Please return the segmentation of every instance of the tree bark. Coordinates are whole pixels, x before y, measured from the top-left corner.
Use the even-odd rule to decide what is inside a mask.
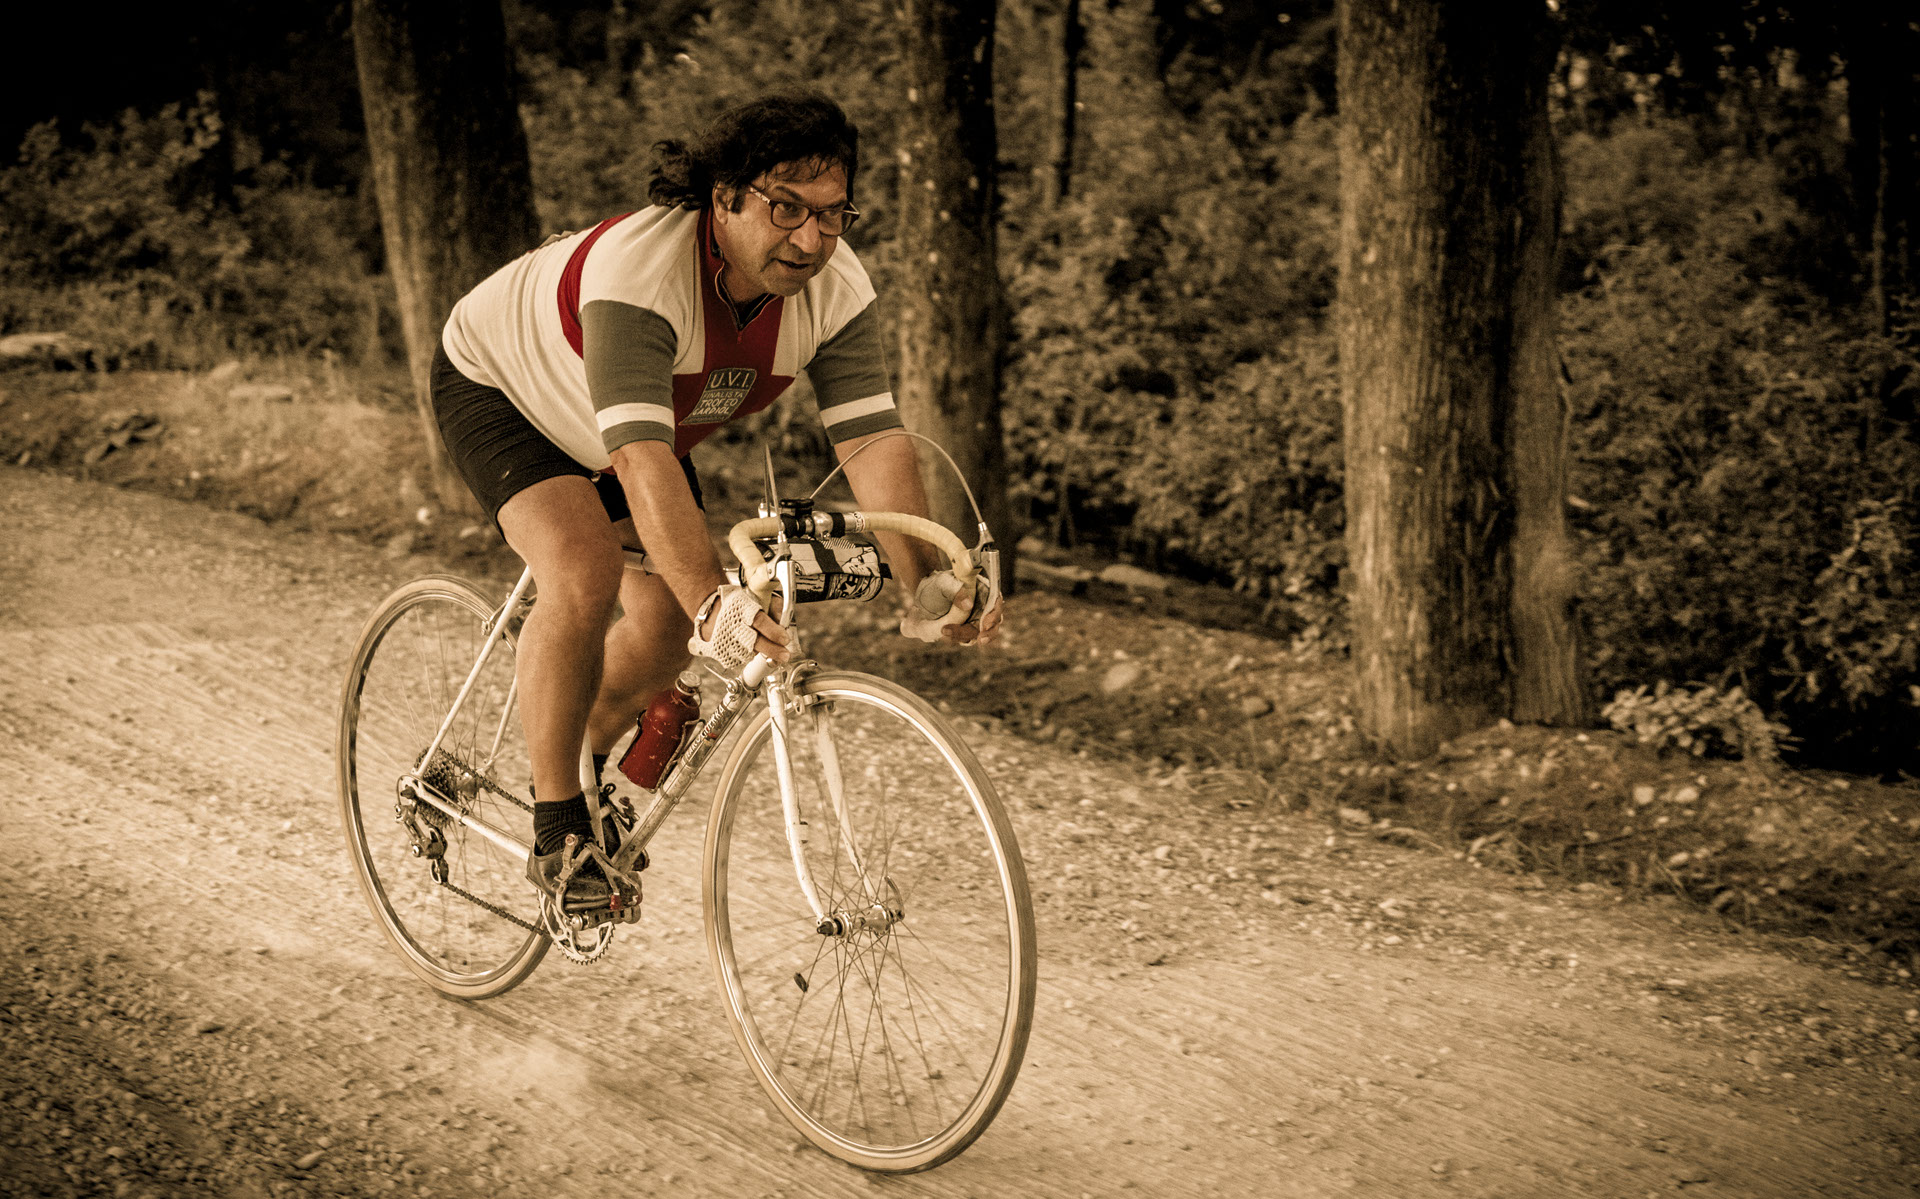
[[[1907,17],[1850,10],[1842,17],[1842,47],[1848,91],[1848,160],[1853,212],[1852,230],[1866,278],[1868,314],[1880,332],[1889,333],[1897,298],[1910,293],[1914,285],[1916,197],[1916,175],[1914,57],[1920,53],[1920,40]]]
[[[1342,0],[1339,9],[1341,220],[1339,337],[1344,413],[1352,640],[1361,726],[1384,751],[1406,758],[1428,757],[1444,740],[1510,714],[1534,720],[1573,721],[1585,711],[1571,607],[1572,576],[1565,529],[1566,420],[1558,393],[1552,302],[1555,219],[1551,140],[1544,104],[1553,44],[1545,7],[1527,0],[1501,0],[1490,10],[1437,0]]]
[[[1003,553],[1003,577],[1011,580],[1012,547],[1017,538],[1007,505],[999,392],[1007,321],[995,245],[997,135],[992,90],[994,6],[957,0],[903,0],[898,9],[905,35],[904,60],[907,96],[899,161],[901,281],[897,296],[899,408],[908,427],[945,445],[964,474]],[[940,457],[920,447],[934,518],[971,540],[975,522],[960,485]]]
[[[445,507],[473,510],[473,501],[448,460],[433,413],[429,388],[430,367],[446,319],[455,301],[500,266],[538,241],[528,150],[509,70],[502,13],[496,0],[353,0],[353,32],[368,143],[390,277],[394,283],[416,401],[438,500]]]

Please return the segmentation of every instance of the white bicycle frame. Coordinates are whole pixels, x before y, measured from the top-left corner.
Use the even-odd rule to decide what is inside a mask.
[[[807,861],[808,824],[800,811],[789,745],[792,715],[803,708],[809,712],[824,779],[851,865],[870,906],[884,910],[879,889],[867,872],[855,838],[832,735],[830,705],[800,702],[794,677],[801,664],[798,630],[792,625],[797,604],[788,599],[778,621],[788,632],[792,664],[785,668],[758,653],[728,683],[719,706],[691,732],[647,808],[611,859],[617,870],[628,870],[680,801],[722,738],[764,689],[770,709],[773,746],[788,844],[797,882],[820,931],[838,933],[862,921],[859,913],[828,912],[820,899]],[[517,857],[530,853],[530,844],[466,812],[422,779],[498,645],[507,639],[514,619],[531,606],[532,571],[525,569],[502,605],[483,625],[485,639],[449,710],[410,773],[399,781],[402,788],[458,824]],[[734,525],[728,543],[743,564],[738,579],[765,606],[776,586],[786,598],[795,595],[792,558],[781,517],[763,517]],[[830,521],[849,531],[891,531],[921,537],[946,551],[958,579],[969,583],[979,569],[957,537],[943,527],[899,512],[812,517],[824,534]],[[591,742],[582,743],[579,773],[598,844],[606,844]],[[517,694],[517,678],[511,686],[487,755],[476,767],[487,774],[503,740]],[[627,569],[648,570],[645,554],[626,550]],[[773,558],[763,558],[753,538],[776,537]],[[997,594],[998,578],[989,579]]]

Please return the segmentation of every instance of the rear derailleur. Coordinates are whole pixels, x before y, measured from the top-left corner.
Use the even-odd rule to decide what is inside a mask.
[[[399,791],[395,806],[395,820],[407,830],[412,856],[425,859],[434,882],[442,884],[448,882],[449,872],[445,857],[447,841],[442,830],[447,821],[445,815],[431,805],[422,803],[403,785]]]

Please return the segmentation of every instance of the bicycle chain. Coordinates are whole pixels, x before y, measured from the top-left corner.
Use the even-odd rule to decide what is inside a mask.
[[[525,811],[531,814],[534,810],[532,805],[504,789],[484,774],[474,772],[475,781],[490,791]]]
[[[563,957],[576,966],[593,965],[603,955],[597,954],[592,957],[581,957],[572,952],[548,929],[527,921],[471,893],[448,881],[441,881],[439,885],[504,920],[535,934],[546,936],[556,947],[561,949]]]
[[[442,748],[436,752],[436,756],[422,775],[423,781],[435,781],[432,777],[435,770],[442,769],[449,765],[459,767],[474,783],[519,808],[531,814],[534,809],[530,804],[502,787],[488,776]],[[453,789],[442,787],[442,791],[451,794]]]
[[[501,907],[481,898],[446,880],[440,880],[439,885],[500,918],[531,932],[550,936],[546,930],[511,913]]]

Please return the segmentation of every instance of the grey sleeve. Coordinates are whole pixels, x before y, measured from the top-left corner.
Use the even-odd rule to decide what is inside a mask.
[[[582,343],[589,392],[605,448],[610,452],[621,445],[640,440],[675,441],[672,371],[677,339],[671,325],[655,312],[613,300],[592,300],[581,311]]]
[[[889,386],[878,321],[871,303],[823,344],[805,368],[816,392],[820,417],[831,442],[838,443],[867,434],[903,426]]]

